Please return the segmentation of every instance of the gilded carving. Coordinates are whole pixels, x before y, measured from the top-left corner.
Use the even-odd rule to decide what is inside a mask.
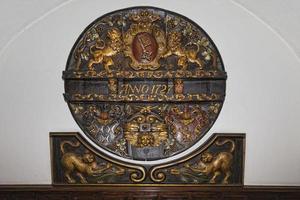
[[[65,92],[64,97],[74,118],[86,137],[78,133],[51,133],[52,165],[53,184],[131,185],[188,185],[199,184],[241,185],[243,181],[244,134],[215,134],[206,141],[199,142],[212,126],[219,114],[224,101],[227,75],[224,69],[221,57],[209,36],[196,24],[183,16],[166,10],[149,7],[135,7],[112,12],[99,18],[89,25],[79,37],[71,51],[63,77],[65,81]]]
[[[92,71],[94,70],[94,65],[96,64],[103,63],[104,67],[104,68],[107,72],[111,71],[109,67],[115,64],[112,58],[112,57],[122,50],[122,46],[123,46],[121,38],[121,33],[118,29],[114,28],[108,30],[107,35],[109,39],[110,40],[106,43],[102,40],[96,42],[96,44],[91,46],[90,49],[90,53],[92,56],[87,65],[89,70]]]
[[[108,79],[108,84],[109,92],[112,94],[117,94],[118,87],[117,83],[118,85],[117,79],[111,78]]]
[[[219,71],[219,61],[217,53],[210,41],[206,36],[193,25],[177,16],[148,9],[137,9],[136,11],[130,12],[122,12],[102,19],[97,22],[82,36],[77,45],[74,52],[74,70],[83,72],[86,68],[90,71],[88,75],[92,76],[96,74],[95,67],[100,64],[108,74],[112,72],[111,67],[119,68],[115,62],[121,63],[121,59],[129,58],[128,62],[122,63],[135,70],[156,70],[165,66],[170,69],[181,70],[185,71],[190,64],[195,64],[200,71],[209,65],[211,69]],[[177,56],[177,64],[165,63],[168,58],[173,56]],[[116,56],[120,54],[123,56]]]
[[[125,185],[132,185],[135,183],[143,183],[137,186],[143,186],[143,184],[164,186],[171,185],[175,185],[179,186],[217,184],[220,185],[241,185],[243,182],[243,165],[245,136],[242,134],[215,134],[205,142],[202,146],[192,153],[185,156],[179,159],[173,160],[166,163],[151,165],[145,168],[138,165],[120,162],[115,158],[111,158],[102,153],[97,151],[81,137],[79,133],[51,133],[51,144],[52,164],[53,184],[93,184],[104,185],[108,184]],[[149,142],[145,142],[146,146],[136,148],[148,148]],[[167,143],[176,143],[176,141],[164,141]],[[149,108],[144,109],[149,110]]]
[[[201,107],[185,105],[183,108],[178,106],[174,106],[170,108],[168,113],[165,118],[165,120],[171,127],[171,131],[177,141],[182,144],[189,143],[192,141],[194,141],[201,132],[204,127],[208,125],[209,122],[208,115],[205,111],[201,110]]]
[[[75,94],[70,97],[66,97],[68,101],[74,102],[79,101],[113,101],[117,102],[122,101],[132,101],[130,102],[139,101],[171,101],[175,102],[198,101],[221,101],[224,97],[214,93],[209,95],[205,94],[177,94],[173,95],[159,94],[153,94],[155,95],[149,94],[143,94],[139,95],[133,94],[122,95],[114,94],[108,95],[86,94],[87,95]]]
[[[189,105],[187,104],[178,105],[166,104],[153,104],[145,106],[143,104],[119,105],[116,104],[112,105],[99,103],[86,105],[81,103],[72,103],[71,108],[76,114],[78,121],[84,125],[84,129],[92,139],[93,141],[120,156],[130,158],[141,160],[155,159],[167,157],[175,154],[187,148],[201,137],[209,127],[212,122],[208,116],[212,116],[217,115],[212,108],[218,107],[216,103],[206,103],[201,106],[196,104]],[[153,153],[147,153],[148,151]]]
[[[230,168],[231,168],[233,156],[232,154],[235,148],[235,142],[229,139],[225,139],[224,141],[216,141],[215,144],[216,145],[220,146],[225,144],[226,143],[230,143],[231,147],[228,151],[221,152],[214,154],[209,152],[205,152],[200,155],[200,159],[199,160],[196,164],[192,165],[189,163],[185,163],[184,167],[194,173],[200,173],[206,176],[210,176],[209,184],[210,183],[216,183],[216,179],[223,174],[224,176],[222,180],[222,183],[227,184],[229,183],[228,179],[229,179],[232,173]]]
[[[110,158],[96,151],[81,137],[79,133],[50,133],[51,143],[52,172],[53,184],[120,184],[139,183],[144,181],[146,177],[146,172],[144,167],[137,165],[126,164]]]
[[[183,80],[179,79],[175,79],[174,84],[174,93],[177,94],[183,94],[183,88],[184,90],[183,86],[184,88]]]
[[[243,163],[240,159],[243,155],[243,147],[244,143],[242,138],[239,136],[232,137],[220,136],[216,136],[212,139],[208,140],[206,144],[196,152],[179,161],[155,166],[150,169],[150,176],[151,180],[157,183],[181,182],[187,184],[225,184],[223,185],[242,183],[242,177]]]
[[[71,175],[73,174],[79,178],[80,183],[84,184],[88,183],[88,182],[86,178],[88,176],[95,176],[100,177],[104,175],[102,174],[112,173],[115,175],[124,175],[125,171],[125,169],[117,166],[113,166],[112,164],[108,162],[99,164],[96,162],[95,157],[91,152],[87,150],[81,155],[76,154],[71,152],[65,152],[64,145],[68,144],[69,145],[73,147],[79,147],[80,143],[79,142],[73,143],[70,141],[62,141],[60,145],[60,149],[62,154],[61,163],[64,170],[64,176],[66,179],[67,183],[71,183],[72,184],[76,183],[76,179]]]
[[[113,12],[99,18],[89,25],[80,36],[71,51],[63,77],[65,81],[65,92],[64,97],[76,121],[85,134],[99,147],[122,158],[148,162],[162,159],[179,154],[198,142],[211,127],[216,119],[221,109],[225,96],[226,73],[220,56],[214,44],[207,34],[196,24],[190,20],[177,14],[162,9],[146,7],[130,8]]]
[[[181,70],[186,70],[188,65],[188,62],[195,63],[198,65],[199,69],[202,69],[204,65],[203,61],[198,58],[198,54],[200,49],[199,44],[200,43],[193,43],[191,42],[185,45],[185,48],[182,47],[182,37],[181,33],[176,31],[171,31],[173,32],[169,33],[168,40],[168,44],[167,48],[168,50],[163,56],[164,58],[168,57],[172,55],[176,55],[178,58],[177,66],[181,67]]]
[[[138,147],[146,147],[148,146],[153,147],[157,147],[167,140],[168,136],[167,127],[162,118],[154,112],[151,111],[151,107],[145,107],[147,108],[142,108],[141,111],[133,115],[128,121],[125,126],[125,132],[124,130],[125,137],[129,144]]]
[[[138,71],[129,71],[115,70],[111,70],[109,74],[107,71],[102,71],[98,72],[92,71],[93,72],[87,71],[78,71],[64,72],[63,76],[67,79],[78,79],[101,78],[105,78],[109,77],[122,78],[124,77],[132,79],[139,78],[159,79],[164,78],[205,78],[210,79],[215,78],[222,79],[226,79],[226,73],[222,72],[223,71],[211,70],[201,70],[197,69],[193,71],[170,70],[166,71],[157,70],[153,71],[140,70]]]
[[[130,66],[136,70],[157,70],[160,66],[158,62],[160,58],[165,50],[166,41],[165,34],[163,30],[157,23],[157,21],[162,20],[160,16],[148,10],[144,10],[138,13],[129,14],[129,19],[131,23],[130,27],[124,34],[124,42],[126,47],[124,52],[126,56],[131,57],[131,62]]]

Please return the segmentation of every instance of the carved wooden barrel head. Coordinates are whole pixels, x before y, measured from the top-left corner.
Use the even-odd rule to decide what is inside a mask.
[[[109,13],[92,22],[82,33],[71,50],[63,77],[65,81],[65,99],[75,120],[86,135],[102,150],[115,154],[115,157],[147,162],[167,158],[181,153],[197,143],[211,127],[217,118],[222,107],[225,95],[226,73],[218,50],[207,34],[196,24],[187,18],[173,12],[151,7],[135,7]]]

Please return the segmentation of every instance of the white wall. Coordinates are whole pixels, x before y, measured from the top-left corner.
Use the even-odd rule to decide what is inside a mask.
[[[66,1],[58,0],[51,2],[30,0],[30,5],[22,5],[19,0],[7,1],[0,1],[1,19],[5,21],[0,27],[0,42],[1,46],[0,53],[0,159],[0,184],[48,184],[52,181],[50,175],[49,140],[48,135],[50,131],[80,131],[72,117],[63,98],[63,82],[61,78],[70,49],[81,32],[88,24],[98,17],[113,10],[131,6],[146,5],[155,6],[174,11],[184,15],[196,22],[211,36],[221,53],[228,75],[226,100],[222,111],[216,123],[203,140],[207,139],[213,132],[247,132],[246,148],[245,185],[300,185],[300,136],[298,127],[300,116],[300,63],[293,47],[300,44],[289,44],[296,39],[285,39],[280,32],[280,27],[274,28],[254,14],[255,9],[248,10],[244,7],[251,0],[226,1],[222,0],[166,1],[153,1],[139,0],[127,2],[119,0],[101,1],[97,0],[83,1]],[[300,2],[293,3],[290,7],[300,6]],[[14,9],[24,11],[15,13]],[[294,18],[299,21],[299,15]],[[271,6],[281,5],[275,3]]]

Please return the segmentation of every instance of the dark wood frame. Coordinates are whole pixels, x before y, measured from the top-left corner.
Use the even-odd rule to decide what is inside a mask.
[[[0,199],[3,200],[20,199],[25,200],[30,199],[39,200],[43,199],[52,200],[64,199],[71,200],[75,199],[79,200],[83,199],[87,200],[106,199],[144,199],[188,199],[192,200],[196,199],[215,200],[228,200],[232,199],[237,200],[300,200],[300,186],[249,186],[227,187],[222,186],[210,187],[122,187],[90,186],[64,186],[42,185],[0,185]]]

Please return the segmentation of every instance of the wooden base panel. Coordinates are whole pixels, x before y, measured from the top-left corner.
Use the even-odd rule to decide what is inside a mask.
[[[258,186],[230,187],[222,186],[224,187],[213,187],[209,186],[193,187],[123,187],[112,186],[110,187],[100,186],[63,186],[41,185],[2,185],[0,188],[0,199],[3,200],[69,200],[145,200],[178,200],[180,199],[193,200],[197,199],[202,200],[300,200],[300,187]]]

